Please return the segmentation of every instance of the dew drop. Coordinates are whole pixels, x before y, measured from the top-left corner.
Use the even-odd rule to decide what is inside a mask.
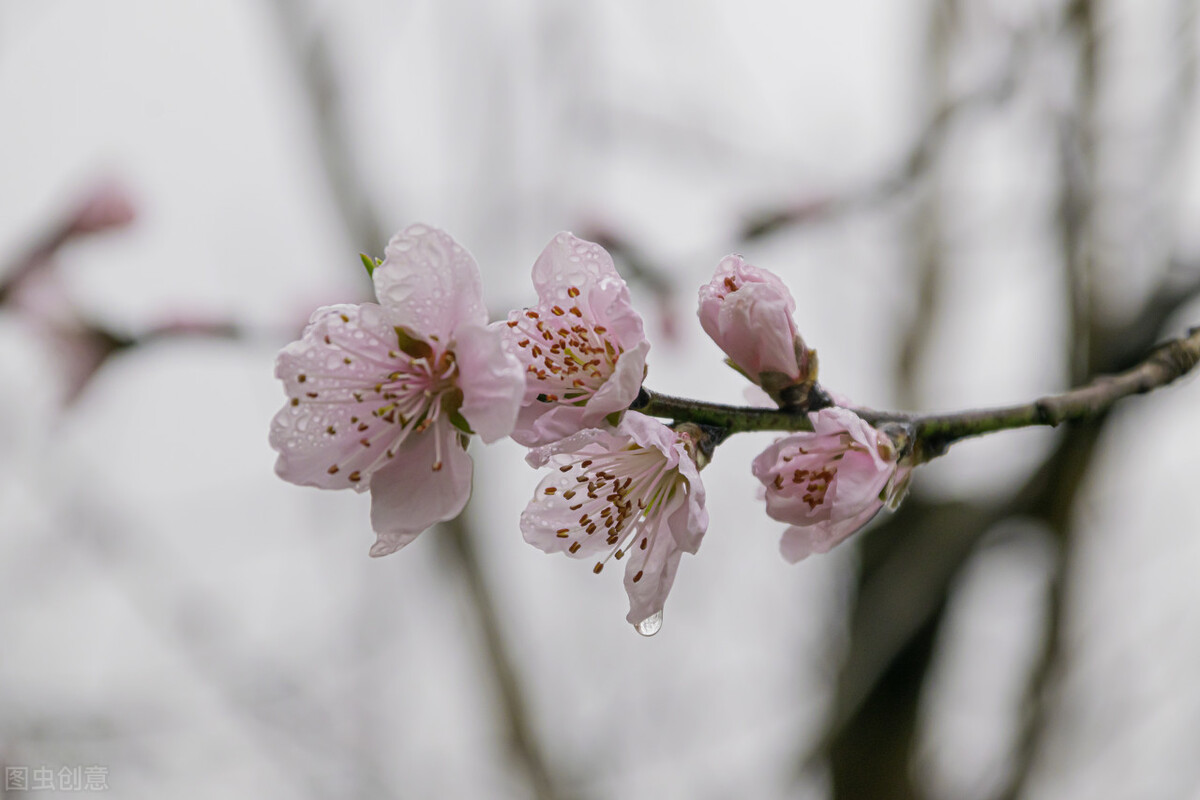
[[[652,636],[658,633],[662,626],[663,612],[660,610],[653,615],[641,621],[634,626],[637,632],[644,636]]]

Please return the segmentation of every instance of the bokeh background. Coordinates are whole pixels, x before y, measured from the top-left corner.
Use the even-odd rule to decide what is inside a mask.
[[[850,546],[791,567],[776,552],[783,526],[765,517],[748,464],[771,435],[736,435],[705,472],[712,521],[701,553],[683,560],[659,636],[643,640],[627,625],[620,579],[524,545],[516,521],[538,478],[515,444],[473,445],[477,490],[464,517],[384,560],[371,560],[367,496],[296,488],[274,478],[267,423],[284,398],[272,360],[317,305],[368,298],[359,252],[381,254],[389,233],[417,220],[447,228],[477,256],[494,315],[535,300],[527,271],[558,229],[602,241],[614,252],[652,335],[648,386],[670,393],[738,403],[744,387],[694,321],[695,290],[731,250],[782,275],[797,296],[799,328],[820,354],[823,384],[868,406],[936,410],[1023,401],[1135,363],[1155,342],[1200,323],[1200,171],[1196,119],[1197,0],[675,0],[583,2],[544,0],[3,0],[0,28],[0,764],[30,768],[103,767],[110,797],[233,798],[1200,798],[1200,388],[1194,380],[1129,402],[1092,425],[1009,433],[961,444],[917,475],[909,501]]]

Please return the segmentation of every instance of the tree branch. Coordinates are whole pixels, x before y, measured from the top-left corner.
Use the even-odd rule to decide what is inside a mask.
[[[943,454],[953,443],[962,439],[1002,430],[1042,425],[1056,426],[1064,422],[1088,419],[1103,415],[1119,400],[1130,395],[1145,393],[1167,385],[1191,371],[1200,361],[1200,327],[1195,327],[1184,337],[1172,340],[1160,346],[1135,367],[1119,374],[1099,377],[1090,383],[1062,394],[1046,396],[1025,404],[942,414],[916,415],[859,408],[851,409],[873,425],[901,423],[911,427],[915,449],[921,461]],[[794,431],[813,430],[806,412],[816,409],[817,405],[780,409],[769,409],[726,405],[659,394],[643,387],[630,409],[649,415],[722,428],[729,433],[753,431]]]

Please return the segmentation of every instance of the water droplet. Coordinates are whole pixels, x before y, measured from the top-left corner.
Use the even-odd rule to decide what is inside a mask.
[[[653,615],[636,624],[635,628],[638,633],[644,636],[652,636],[658,633],[662,626],[663,612],[660,610]]]

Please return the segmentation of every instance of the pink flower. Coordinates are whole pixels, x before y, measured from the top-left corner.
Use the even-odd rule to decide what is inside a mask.
[[[470,254],[443,231],[415,224],[393,237],[372,277],[380,304],[342,305],[317,309],[302,336],[279,353],[275,369],[290,399],[272,422],[270,443],[279,453],[275,471],[287,481],[322,488],[372,490],[372,524],[378,536],[370,555],[383,556],[403,547],[428,527],[460,514],[471,492],[472,461],[465,451],[468,432],[477,432],[486,443],[506,436],[514,425],[525,383],[517,359],[505,351],[500,333],[488,328],[478,268]]]
[[[580,430],[601,425],[607,415],[624,410],[635,399],[645,373],[645,360],[649,347],[640,317],[632,307],[626,284],[617,273],[610,255],[600,246],[561,232],[546,246],[533,267],[533,281],[540,298],[536,308],[511,312],[505,329],[510,348],[520,358],[527,375],[527,389],[512,439],[527,446],[543,445],[563,438]]]
[[[631,606],[626,619],[645,635],[656,633],[661,625],[663,607],[683,552],[696,553],[708,524],[705,495],[697,464],[698,429],[685,425],[675,430],[637,412],[628,412],[616,429],[588,429],[531,452],[526,459],[536,468],[549,464],[555,468],[540,484],[520,521],[525,540],[547,553],[563,552],[579,559],[605,554],[593,568],[598,574],[610,558],[629,557],[624,580]]]
[[[781,550],[787,561],[794,563],[813,553],[825,553],[869,522],[885,504],[893,509],[901,498],[911,475],[911,466],[899,464],[899,452],[892,439],[846,409],[831,406],[809,414],[815,431],[794,434],[776,441],[753,461],[752,471],[765,487],[768,516],[793,525],[783,535]]]
[[[756,384],[764,385],[763,373],[778,373],[795,383],[807,377],[809,353],[800,339],[792,315],[795,310],[795,302],[783,282],[774,274],[746,263],[739,255],[729,255],[721,261],[711,281],[700,288],[698,315],[703,329],[728,356],[732,364]]]

